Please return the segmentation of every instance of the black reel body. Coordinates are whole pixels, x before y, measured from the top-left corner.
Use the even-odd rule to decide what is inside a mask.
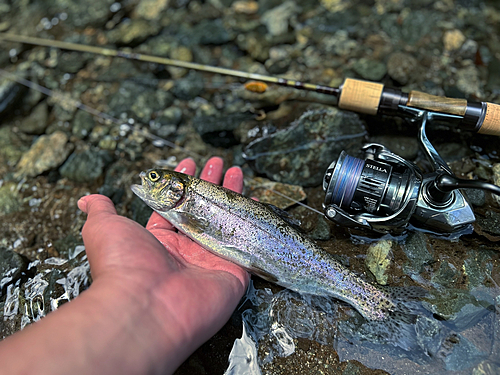
[[[411,112],[414,121],[421,121],[419,141],[434,170],[429,173],[423,173],[417,166],[395,154],[382,145],[373,143],[365,145],[362,149],[364,153],[364,160],[347,155],[343,150],[336,162],[332,162],[324,175],[323,188],[325,192],[324,211],[327,218],[343,226],[365,228],[384,233],[401,233],[410,223],[416,227],[440,233],[450,233],[457,232],[475,221],[474,211],[459,188],[473,188],[487,190],[500,195],[500,187],[485,182],[457,179],[429,141],[425,132],[427,120],[438,119],[442,120],[442,114],[403,107],[403,111]]]

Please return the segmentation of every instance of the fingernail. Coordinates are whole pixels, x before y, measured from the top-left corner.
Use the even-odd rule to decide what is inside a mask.
[[[80,210],[86,213],[87,213],[87,196],[83,196],[78,200],[77,205]]]

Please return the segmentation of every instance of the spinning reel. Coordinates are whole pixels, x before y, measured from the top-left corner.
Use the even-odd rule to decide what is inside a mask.
[[[337,161],[332,162],[324,175],[323,188],[325,192],[324,211],[327,218],[343,226],[367,228],[382,233],[401,233],[410,223],[416,227],[442,233],[451,233],[461,230],[475,221],[473,210],[460,189],[465,188],[486,190],[500,196],[500,187],[484,182],[457,178],[429,141],[426,135],[425,129],[427,122],[435,120],[454,120],[455,116],[447,114],[432,112],[401,106],[401,110],[410,115],[413,121],[420,121],[419,141],[434,170],[429,173],[423,173],[417,166],[395,154],[382,145],[374,143],[367,144],[362,148],[364,159],[355,158],[342,151]]]

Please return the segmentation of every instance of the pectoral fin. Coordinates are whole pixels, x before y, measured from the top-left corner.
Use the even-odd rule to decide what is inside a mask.
[[[263,279],[273,283],[278,283],[279,280],[273,275],[262,269],[258,267],[252,265],[249,269],[249,272]]]

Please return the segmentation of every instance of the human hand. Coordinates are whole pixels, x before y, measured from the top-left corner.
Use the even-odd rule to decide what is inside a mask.
[[[174,227],[157,213],[153,213],[145,229],[133,221],[116,214],[115,208],[109,199],[100,195],[91,195],[82,198],[78,203],[79,208],[88,214],[82,233],[95,285],[108,285],[111,293],[120,293],[145,297],[137,299],[148,301],[147,310],[154,315],[161,330],[173,341],[178,342],[182,349],[185,357],[219,330],[228,319],[246,290],[249,280],[249,275],[244,269],[205,250],[186,236],[177,232]],[[199,177],[216,184],[222,181],[223,163],[221,158],[210,158]],[[243,176],[240,168],[230,168],[225,175],[223,186],[241,193],[243,186]],[[184,159],[175,170],[188,174],[194,175],[196,165],[192,159]]]

